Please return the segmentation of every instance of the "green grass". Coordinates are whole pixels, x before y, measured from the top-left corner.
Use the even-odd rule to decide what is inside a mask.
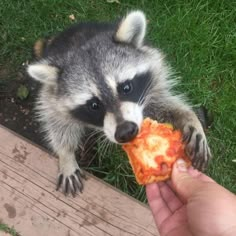
[[[1,236],[1,231],[8,233],[13,236],[19,236],[19,235],[15,230],[14,228],[9,228],[6,224],[0,223],[0,234]]]
[[[207,134],[214,157],[208,170],[208,174],[218,182],[236,194],[236,163],[231,161],[236,158],[236,123],[235,119],[236,115],[235,95],[236,87],[236,32],[235,28],[236,16],[236,1],[220,0],[144,0],[140,1],[130,0],[120,0],[121,4],[111,4],[103,0],[73,0],[69,1],[59,0],[0,0],[0,25],[1,29],[0,40],[1,44],[0,59],[0,66],[10,66],[15,73],[24,62],[31,59],[31,48],[36,39],[63,29],[72,23],[68,16],[73,13],[78,21],[93,20],[112,20],[132,9],[140,9],[144,10],[149,21],[147,38],[151,41],[153,45],[161,48],[166,54],[177,75],[182,77],[182,82],[178,90],[186,93],[192,103],[198,105],[205,105],[213,115],[214,121]],[[140,200],[145,201],[144,189],[136,185],[129,165],[121,150],[114,147],[107,149],[101,144],[98,148],[99,158],[89,169],[108,182]],[[104,153],[105,149],[109,151]]]

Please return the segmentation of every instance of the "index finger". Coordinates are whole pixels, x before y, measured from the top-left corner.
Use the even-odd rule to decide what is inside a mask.
[[[172,215],[172,214],[169,208],[166,203],[163,199],[161,194],[160,189],[157,183],[154,183],[146,185],[146,191],[148,202],[155,220],[157,227],[160,227],[163,222],[169,217]]]

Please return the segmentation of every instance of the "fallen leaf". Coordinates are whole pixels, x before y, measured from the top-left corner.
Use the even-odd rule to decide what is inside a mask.
[[[27,87],[23,85],[20,85],[18,89],[17,90],[17,94],[16,94],[19,99],[24,100],[28,97],[29,93],[29,91]]]
[[[115,3],[120,4],[120,1],[118,0],[106,0],[107,3]]]
[[[69,15],[69,19],[73,21],[75,20],[75,18],[74,14],[70,14],[72,15]]]

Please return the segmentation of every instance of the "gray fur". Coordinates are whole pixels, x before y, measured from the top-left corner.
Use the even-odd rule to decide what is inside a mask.
[[[120,24],[92,25],[78,25],[56,36],[44,50],[42,59],[29,66],[28,71],[30,75],[41,82],[42,86],[36,106],[38,117],[51,147],[59,157],[59,188],[61,184],[64,192],[74,193],[82,188],[81,178],[82,172],[75,160],[75,151],[78,145],[82,145],[80,141],[84,134],[84,130],[88,127],[103,131],[111,141],[116,142],[114,136],[117,126],[126,120],[136,123],[139,128],[144,117],[150,117],[160,122],[169,122],[182,131],[187,143],[186,149],[193,161],[193,165],[199,169],[204,169],[210,157],[210,152],[203,129],[196,115],[182,97],[172,94],[172,88],[176,81],[171,78],[171,71],[164,59],[164,55],[157,49],[144,45],[143,40],[146,26],[143,13],[138,11],[132,13],[122,20]],[[129,80],[133,81],[135,75],[146,74],[151,75],[137,102],[122,101],[116,89],[117,85]],[[72,115],[71,111],[86,104],[93,96],[100,100],[104,109],[103,126],[95,125],[83,119],[78,119]],[[58,79],[47,81],[48,78],[52,78],[52,71],[58,72]],[[42,64],[47,65],[42,73],[38,72],[37,64],[42,69]],[[121,29],[126,21],[125,27],[130,27],[133,29]],[[48,66],[55,68],[48,70]],[[133,20],[141,18],[138,22]],[[40,73],[40,79],[36,76]],[[139,84],[141,88],[145,84]]]

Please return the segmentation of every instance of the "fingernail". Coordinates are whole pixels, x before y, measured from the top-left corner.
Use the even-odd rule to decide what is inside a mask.
[[[186,162],[182,159],[178,159],[176,163],[177,163],[177,169],[181,172],[187,172],[187,167]]]

